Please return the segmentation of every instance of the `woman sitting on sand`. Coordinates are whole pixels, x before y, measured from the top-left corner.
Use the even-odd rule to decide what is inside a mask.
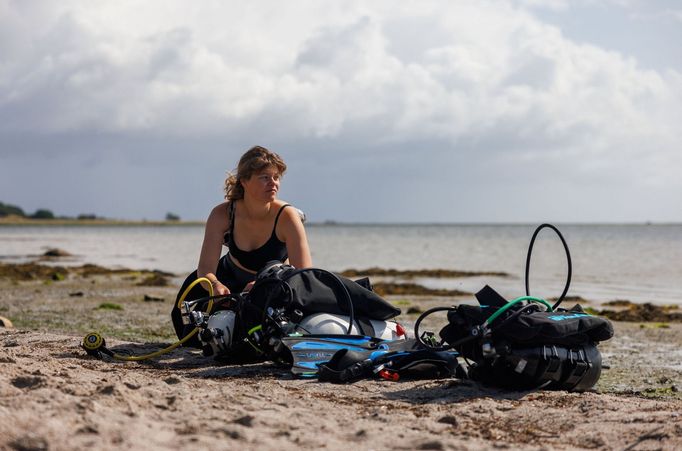
[[[248,291],[252,286],[258,271],[269,261],[277,260],[289,263],[297,268],[310,267],[312,263],[301,212],[292,206],[276,198],[281,178],[286,169],[286,165],[279,155],[263,147],[257,146],[247,151],[241,158],[235,174],[230,174],[225,183],[225,201],[213,208],[208,217],[197,271],[191,273],[184,282],[178,294],[176,302],[189,285],[199,277],[204,277],[211,281],[214,294],[219,295]],[[176,332],[181,339],[188,331],[182,323],[180,311],[175,304],[171,315]],[[207,295],[208,283],[202,282],[201,286],[197,285],[187,294],[187,300],[196,299]],[[220,257],[223,244],[230,250],[224,257]],[[185,345],[198,345],[198,341],[194,338]]]
[[[257,146],[249,150],[241,157],[235,174],[229,174],[225,184],[225,201],[213,208],[206,223],[204,237],[196,277],[205,277],[210,280],[215,294],[238,293],[247,290],[252,286],[257,272],[269,261],[277,260],[288,263],[298,268],[310,267],[312,263],[306,235],[300,211],[289,204],[277,198],[281,178],[286,170],[286,165],[280,156],[263,147]],[[220,259],[223,244],[228,247],[229,252]]]

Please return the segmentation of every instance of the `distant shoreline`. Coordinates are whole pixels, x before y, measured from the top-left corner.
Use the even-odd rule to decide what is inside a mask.
[[[100,226],[150,226],[154,227],[165,226],[204,226],[204,221],[192,221],[144,220],[127,220],[105,219],[68,219],[64,218],[48,219],[38,219],[14,217],[4,217],[0,219],[0,227],[5,226]]]
[[[103,218],[93,219],[60,218],[48,219],[37,219],[15,216],[0,217],[0,227],[5,226],[144,226],[156,227],[161,226],[204,226],[205,222],[198,220],[128,220]],[[316,222],[308,221],[305,226],[324,227],[409,227],[413,226],[442,227],[454,226],[475,227],[479,226],[490,227],[522,227],[526,226],[535,227],[536,223],[518,223],[514,222],[504,223],[480,223],[476,222],[466,223],[433,223],[429,222],[419,223],[399,223],[326,221]],[[635,222],[613,223],[556,223],[557,226],[622,226],[629,227],[648,226],[657,227],[680,226],[682,223],[677,222],[645,223]]]

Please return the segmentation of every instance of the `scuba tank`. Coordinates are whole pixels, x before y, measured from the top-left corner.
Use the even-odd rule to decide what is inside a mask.
[[[232,310],[222,310],[210,315],[205,328],[199,334],[199,339],[202,345],[203,354],[206,356],[214,355],[218,356],[227,353],[232,348],[232,344],[235,328],[236,313]]]

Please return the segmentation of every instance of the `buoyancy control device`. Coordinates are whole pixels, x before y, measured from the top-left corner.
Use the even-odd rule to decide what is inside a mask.
[[[597,344],[613,337],[613,327],[608,320],[588,314],[578,305],[568,309],[559,308],[570,286],[571,272],[571,258],[566,242],[557,228],[550,224],[542,224],[534,232],[528,251],[526,263],[526,295],[509,302],[487,285],[475,295],[480,306],[464,305],[449,307],[438,307],[425,311],[415,323],[415,336],[424,345],[434,350],[456,350],[469,364],[468,373],[470,378],[492,385],[518,389],[542,388],[584,391],[593,388],[601,374],[602,363]],[[528,277],[533,244],[539,232],[545,228],[554,230],[563,243],[568,263],[568,276],[563,293],[553,305],[543,299],[530,296]],[[448,324],[441,329],[437,337],[433,332],[420,333],[420,326],[425,318],[439,311],[446,311]]]

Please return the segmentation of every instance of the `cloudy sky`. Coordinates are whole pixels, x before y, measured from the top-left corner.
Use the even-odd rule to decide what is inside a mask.
[[[223,177],[247,148],[258,143],[280,153],[289,165],[280,196],[305,210],[312,221],[411,222],[682,222],[682,3],[673,0],[323,1],[67,1],[0,0],[0,201],[21,206],[29,213],[42,206],[64,216],[85,213],[128,219],[162,219],[168,211],[187,219],[204,219],[211,207],[221,201]]]

